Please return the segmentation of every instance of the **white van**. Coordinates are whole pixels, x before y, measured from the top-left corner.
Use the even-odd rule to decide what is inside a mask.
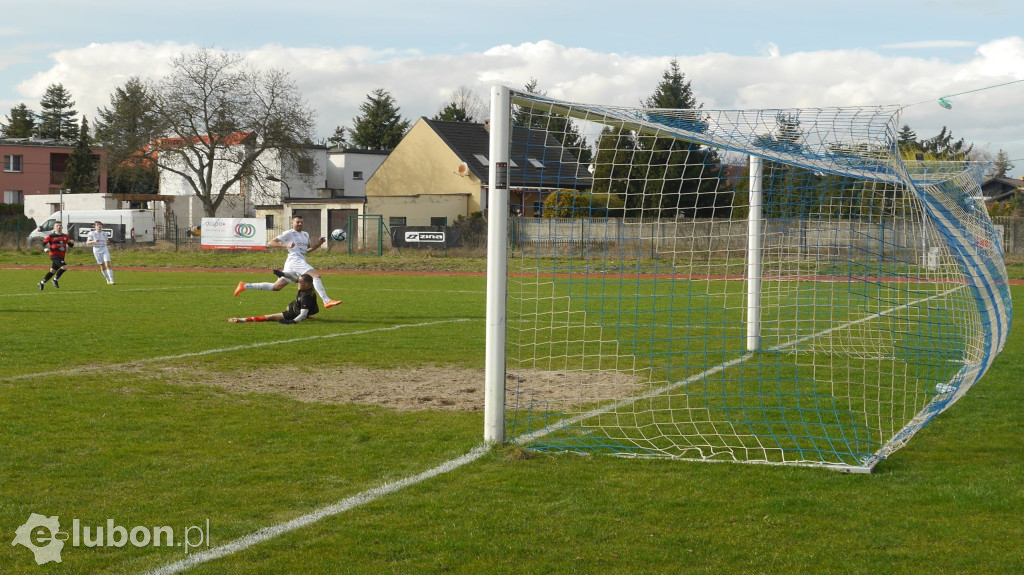
[[[101,221],[110,241],[114,244],[129,244],[137,242],[154,242],[154,218],[151,211],[140,209],[129,209],[125,210],[65,211],[54,212],[28,236],[29,245],[40,244],[45,237],[53,232],[54,225],[58,220],[62,222],[65,231],[80,246],[84,246],[89,232],[94,226],[95,221]]]

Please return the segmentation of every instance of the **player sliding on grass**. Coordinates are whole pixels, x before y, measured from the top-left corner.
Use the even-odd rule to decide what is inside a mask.
[[[273,270],[280,277],[275,283],[265,282],[253,283],[239,282],[234,293],[235,298],[245,290],[279,291],[290,283],[294,282],[300,274],[308,274],[312,279],[313,286],[323,301],[325,309],[340,305],[340,301],[330,299],[323,285],[319,272],[312,267],[306,260],[306,254],[317,249],[326,242],[326,238],[322,237],[315,243],[311,243],[308,233],[302,230],[303,224],[302,216],[297,215],[292,218],[292,228],[269,242],[268,247],[275,248],[285,248],[289,251],[283,270]]]
[[[285,312],[245,318],[229,318],[227,322],[232,323],[277,321],[282,324],[294,324],[305,320],[319,312],[316,297],[313,293],[313,279],[310,274],[302,274],[298,279],[298,292],[295,300],[290,303]]]

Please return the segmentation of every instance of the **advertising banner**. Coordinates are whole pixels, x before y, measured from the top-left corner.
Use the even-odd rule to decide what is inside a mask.
[[[396,226],[390,230],[393,247],[443,248],[458,247],[461,243],[460,228],[448,227],[408,226],[402,227]]]
[[[202,249],[247,250],[253,250],[262,251],[266,249],[266,224],[263,218],[202,218],[200,239]]]
[[[84,247],[88,238],[89,232],[93,231],[94,227],[94,222],[69,222],[66,232],[80,247]],[[126,239],[125,228],[124,224],[111,224],[103,223],[103,232],[108,236],[108,243],[115,244],[123,243]]]

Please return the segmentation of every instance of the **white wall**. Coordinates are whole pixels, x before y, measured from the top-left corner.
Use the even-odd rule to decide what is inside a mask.
[[[188,197],[192,199],[187,201],[180,201],[176,199],[170,209],[178,216],[178,227],[185,227],[184,220],[188,220],[198,223],[203,215],[200,201],[195,196],[195,191],[185,178],[168,170],[159,169],[159,184],[160,194]],[[236,169],[235,164],[231,162],[215,160],[212,181],[212,188],[214,195],[226,181],[233,175]],[[228,197],[233,196],[241,199],[242,182],[236,182],[225,192],[225,199],[217,213],[217,217],[242,217],[240,200],[237,214],[230,212]],[[246,211],[251,212],[251,200],[246,198]],[[181,165],[175,168],[185,171]],[[198,209],[192,204],[199,204]],[[199,214],[195,215],[197,209]]]
[[[188,196],[181,196],[165,204],[166,213],[157,213],[158,225],[164,225],[164,218],[169,214],[166,225],[171,226],[176,224],[181,229],[200,225],[202,217],[207,217],[200,199],[194,195]],[[226,196],[218,209],[217,217],[232,218],[243,217],[243,201],[240,195]],[[254,213],[251,202],[246,201],[245,206],[247,211]]]
[[[263,170],[283,180],[284,183],[266,180],[234,183],[225,194],[225,202],[218,211],[217,217],[252,217],[255,213],[255,206],[280,205],[285,198],[319,198],[318,189],[324,186],[328,179],[328,160],[326,147],[314,147],[307,150],[313,160],[313,172],[308,185],[298,174],[298,167],[291,164],[282,165],[282,159],[276,150],[268,150],[261,155],[259,160]],[[193,189],[185,178],[166,170],[160,170],[160,193],[170,195],[190,197],[194,199],[181,203],[187,205],[194,201],[198,202]],[[227,179],[235,173],[235,164],[218,161],[214,167],[212,191],[216,193]],[[241,189],[246,190],[244,215],[220,211],[227,209],[241,209]],[[187,209],[175,205],[173,210],[180,222]],[[225,203],[238,203],[238,207],[226,208]],[[187,218],[193,220],[192,215]]]
[[[120,209],[128,206],[122,206],[122,202],[116,198],[102,193],[89,193],[87,194],[63,194],[63,203],[65,211],[86,211]],[[60,209],[61,194],[34,194],[24,196],[24,210],[25,216],[34,220],[38,223],[42,223],[50,214]]]
[[[327,150],[321,147],[309,148],[306,151],[313,160],[313,172],[310,178],[311,184],[307,184],[299,174],[297,166],[290,162],[282,166],[280,161],[277,157],[276,151],[267,151],[273,153],[272,157],[276,159],[276,165],[281,166],[275,175],[287,182],[288,187],[276,182],[268,182],[277,186],[278,197],[276,203],[280,203],[285,194],[290,192],[290,198],[314,198],[319,197],[318,189],[328,186],[330,166]],[[270,162],[264,162],[264,165],[270,165]]]
[[[328,153],[329,165],[327,172],[328,188],[344,190],[344,197],[366,197],[366,183],[376,170],[382,165],[388,154],[384,152],[337,151]],[[362,179],[356,180],[353,176],[354,172],[362,172]]]

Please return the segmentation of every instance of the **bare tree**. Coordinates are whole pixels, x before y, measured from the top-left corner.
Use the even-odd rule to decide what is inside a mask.
[[[456,89],[446,103],[440,109],[433,119],[445,121],[470,122],[483,122],[489,115],[488,105],[470,88],[464,85]]]
[[[191,54],[183,54],[172,59],[172,73],[150,86],[155,111],[164,127],[166,137],[154,145],[159,169],[182,176],[202,202],[207,216],[214,217],[227,192],[237,185],[249,186],[255,191],[266,193],[266,175],[280,176],[279,166],[264,163],[279,156],[282,166],[297,166],[310,160],[305,147],[312,141],[314,113],[308,108],[297,88],[285,72],[277,69],[259,70],[247,63],[242,55],[211,49],[204,49]]]

